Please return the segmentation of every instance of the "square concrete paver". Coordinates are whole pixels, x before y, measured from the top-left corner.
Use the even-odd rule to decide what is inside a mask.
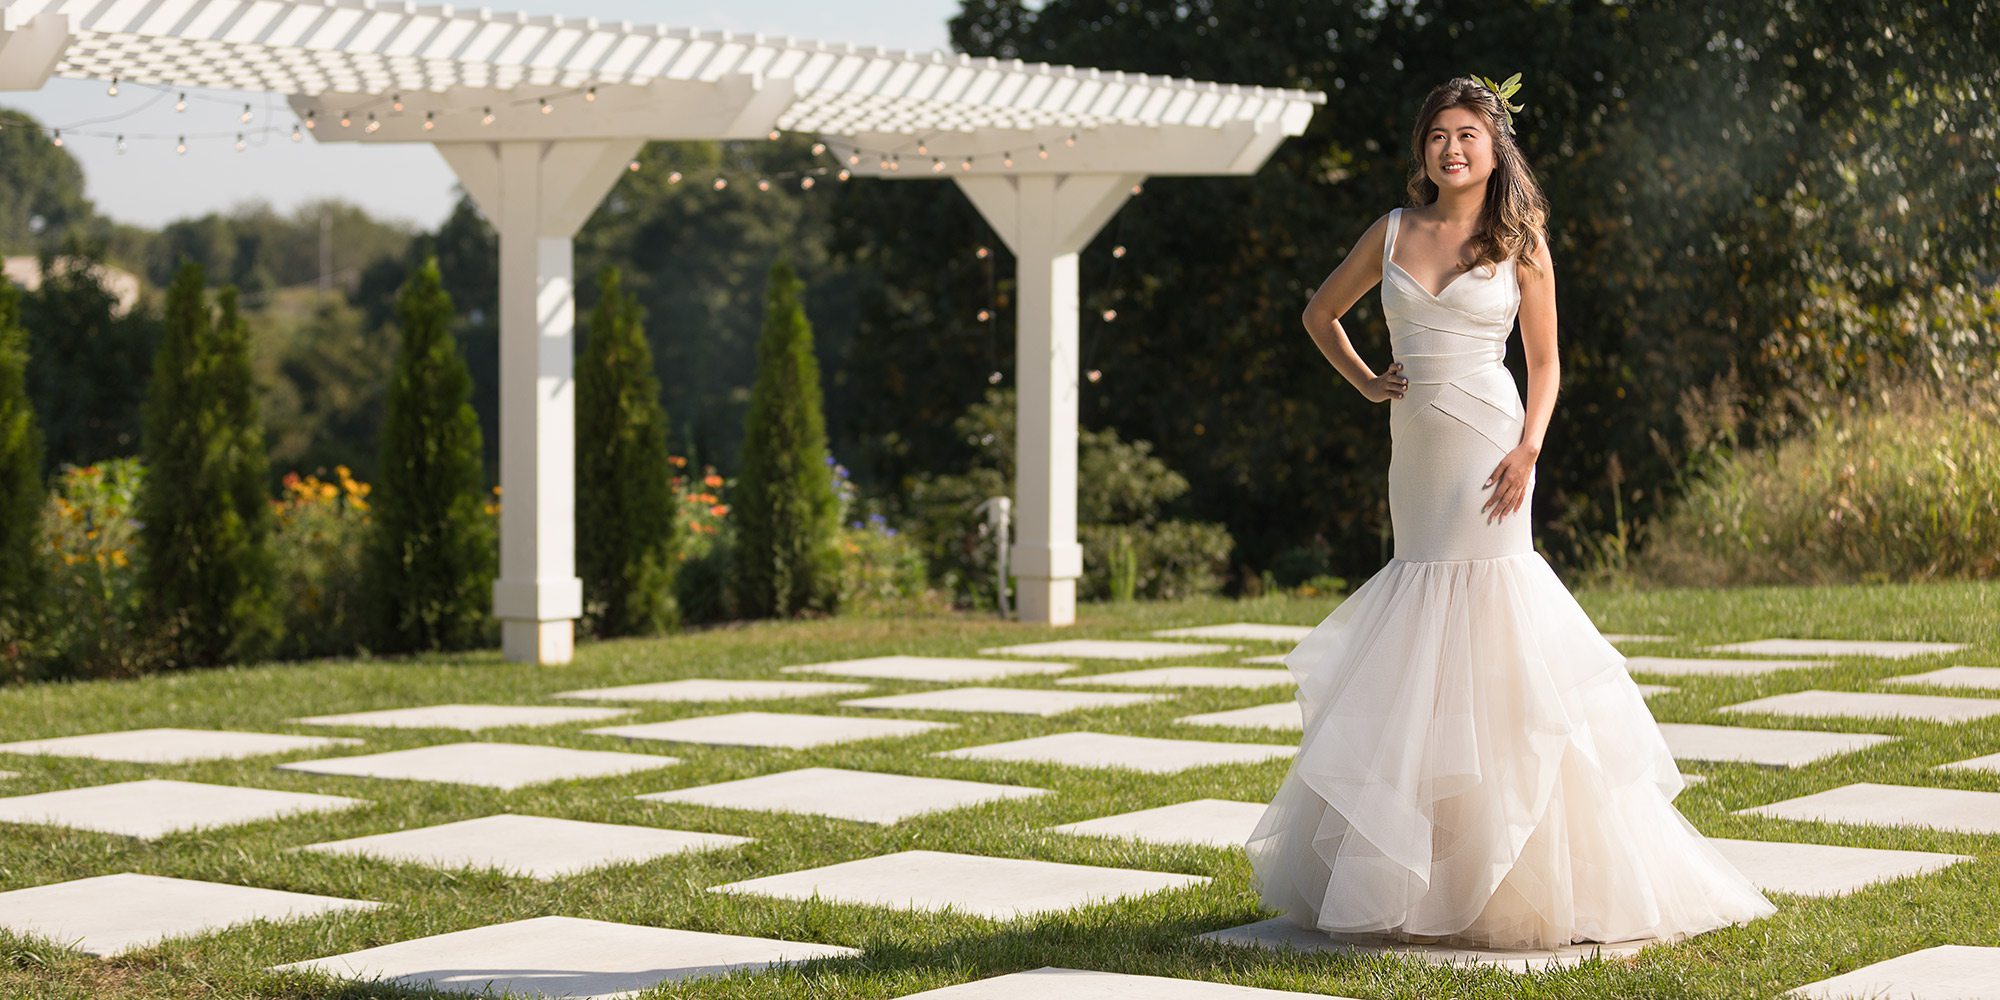
[[[336,796],[156,779],[83,787],[0,799],[0,822],[49,825],[114,834],[150,840],[185,831],[228,826],[303,813],[328,812],[366,804],[364,800]]]
[[[359,855],[394,862],[410,862],[441,868],[497,869],[513,875],[549,880],[608,865],[647,861],[672,854],[719,849],[751,843],[753,838],[533,816],[502,814],[426,827],[309,845],[302,849],[329,854]]]
[[[1799,797],[1734,811],[1739,815],[1756,815],[1795,820],[1818,820],[1843,824],[1922,827],[1981,834],[2000,834],[2000,792],[1990,792],[1875,783],[1854,783]]]
[[[710,887],[711,892],[738,893],[798,900],[810,899],[903,909],[940,910],[948,907],[959,913],[1001,919],[1068,910],[1096,902],[1209,882],[1202,876],[920,850],[912,850]]]
[[[793,748],[798,749],[861,740],[908,736],[956,726],[952,723],[912,720],[756,712],[741,712],[657,722],[590,729],[585,733],[639,739],[714,745]]]
[[[1159,845],[1192,845],[1231,848],[1242,848],[1267,808],[1268,804],[1214,799],[1201,799],[1050,827],[1052,831],[1070,834],[1134,840]]]
[[[816,663],[782,668],[783,673],[810,673],[892,680],[950,683],[976,683],[1002,680],[1010,677],[1054,674],[1075,670],[1075,665],[1070,663],[892,655],[851,660]]]
[[[1711,838],[1707,841],[1760,890],[1815,896],[1837,896],[1880,882],[1931,872],[1957,863],[1975,860],[1972,856],[1918,851],[1876,849],[1816,844]]]
[[[1635,656],[1626,658],[1625,666],[1629,674],[1650,674],[1670,676],[1749,676],[1789,670],[1824,667],[1829,665],[1828,661],[1797,659],[1770,660],[1758,659],[1681,658]]]
[[[1238,648],[1232,645],[1160,641],[1126,640],[1069,639],[980,649],[983,654],[1015,656],[1055,656],[1088,659],[1143,660],[1186,657],[1229,652]]]
[[[696,678],[675,681],[569,691],[559,693],[554,697],[583,700],[660,702],[718,702],[772,700],[858,693],[870,689],[870,685],[838,682],[747,680]]]
[[[151,764],[170,764],[222,759],[237,759],[304,750],[320,750],[360,744],[358,739],[224,731],[157,728],[81,735],[0,744],[0,753],[56,756]]]
[[[546,916],[415,939],[349,953],[276,967],[273,971],[313,970],[344,978],[389,981],[401,986],[471,993],[491,992],[519,996],[585,1000],[630,996],[655,985],[817,958],[858,956],[858,950],[832,945],[623,924],[562,916]]]
[[[1118,692],[1097,692],[979,687],[968,687],[845,700],[842,705],[862,708],[1012,714],[1048,717],[1072,711],[1110,707],[1122,707],[1171,698],[1173,695]]]
[[[1488,966],[1512,972],[1521,972],[1575,966],[1597,954],[1608,960],[1629,957],[1655,941],[1651,939],[1625,942],[1576,944],[1549,950],[1472,949],[1438,944],[1401,943],[1385,938],[1355,936],[1338,940],[1318,930],[1300,927],[1283,916],[1240,926],[1201,934],[1198,938],[1228,945],[1316,952],[1351,953],[1366,955],[1391,955],[1456,966]]]
[[[1683,723],[1658,723],[1674,758],[1685,760],[1748,763],[1779,767],[1794,767],[1825,758],[1893,741],[1895,737],[1885,735],[1772,729]]]
[[[912,816],[1005,799],[1023,799],[1048,794],[1046,789],[971,781],[814,767],[638,796],[643,800],[749,810],[813,814],[876,824],[892,824]]]
[[[1954,666],[1928,672],[1884,678],[1879,683],[1900,686],[1913,686],[1926,685],[1953,688],[2000,691],[2000,667]]]
[[[1085,686],[1224,688],[1251,688],[1294,685],[1294,678],[1288,670],[1247,667],[1220,667],[1178,666],[1116,672],[1059,679],[1057,684],[1067,686]]]
[[[474,731],[497,728],[558,725],[570,723],[599,721],[631,714],[631,709],[566,706],[525,706],[470,704],[441,705],[308,717],[289,720],[300,724],[400,729],[436,728]]]
[[[1211,765],[1260,762],[1295,755],[1297,747],[1288,745],[1169,739],[1077,731],[937,752],[931,756],[964,759],[1047,763],[1081,767],[1122,767],[1153,773],[1167,773]]]
[[[1312,630],[1311,626],[1237,622],[1224,624],[1160,630],[1153,631],[1151,635],[1162,638],[1198,638],[1295,643],[1305,638]]]
[[[171,939],[199,935],[255,920],[285,920],[376,908],[376,902],[126,872],[81,879],[0,893],[0,928],[18,934],[39,936],[95,956],[113,956]]]
[[[1601,633],[1602,637],[1611,643],[1630,643],[1669,642],[1674,641],[1676,637],[1668,635],[1648,634]]]
[[[1268,654],[1252,657],[1242,658],[1237,662],[1248,664],[1283,664],[1288,654]]]
[[[1809,690],[1771,696],[1722,707],[1718,711],[1741,714],[1760,713],[1801,717],[1833,716],[1840,717],[1888,718],[1953,723],[2000,715],[2000,698],[1977,698],[1891,693]]]
[[[1245,708],[1185,716],[1173,720],[1180,724],[1303,731],[1302,709],[1295,700]]]
[[[1888,1000],[2000,1000],[2000,946],[1943,945],[1919,950],[1793,989],[1786,995],[1815,1000],[1853,1000],[1881,998]]]
[[[1048,997],[1063,1000],[1295,1000],[1348,1000],[1319,993],[1304,993],[1173,978],[1047,967],[906,995],[901,1000],[1041,1000]]]
[[[2000,751],[1989,755],[1937,765],[1935,769],[1971,770],[2000,773]]]
[[[1641,684],[1635,684],[1645,698],[1656,695],[1670,693],[1680,690],[1678,687],[1665,685]]]
[[[552,781],[621,775],[679,764],[679,759],[662,755],[596,751],[534,745],[482,742],[466,742],[366,755],[302,761],[276,765],[282,769],[321,774],[464,784],[511,790]]]
[[[1741,652],[1782,656],[1826,656],[1857,655],[1888,658],[1902,658],[1957,651],[1966,648],[1964,643],[1869,640],[1839,640],[1783,638],[1769,638],[1704,647],[1713,651]]]

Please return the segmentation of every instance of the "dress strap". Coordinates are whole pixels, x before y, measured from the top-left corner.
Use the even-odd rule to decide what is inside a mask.
[[[1402,208],[1396,207],[1391,210],[1386,233],[1383,254],[1383,271],[1386,276],[1390,260],[1393,254],[1394,244],[1398,233]]]

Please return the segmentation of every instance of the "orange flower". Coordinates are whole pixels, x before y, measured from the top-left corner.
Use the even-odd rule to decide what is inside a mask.
[[[728,505],[724,504],[717,504],[709,508],[709,513],[714,516],[719,517],[725,516],[730,509]]]
[[[718,475],[710,474],[704,477],[704,485],[711,488],[720,488],[723,484],[723,479]]]

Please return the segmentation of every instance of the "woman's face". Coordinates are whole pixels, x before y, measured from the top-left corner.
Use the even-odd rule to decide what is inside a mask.
[[[1471,190],[1486,184],[1495,164],[1489,128],[1483,116],[1462,107],[1448,107],[1436,115],[1424,139],[1424,153],[1427,175],[1442,191]]]

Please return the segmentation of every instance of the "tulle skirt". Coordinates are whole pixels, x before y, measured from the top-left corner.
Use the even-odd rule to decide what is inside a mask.
[[[1262,899],[1299,925],[1338,935],[1434,938],[1446,943],[1493,948],[1551,948],[1582,941],[1670,940],[1773,913],[1776,908],[1671,805],[1685,782],[1620,653],[1602,636],[1539,552],[1529,551],[1490,558],[1424,561],[1393,559],[1340,605],[1284,659],[1297,682],[1305,726],[1300,753],[1246,845]]]

